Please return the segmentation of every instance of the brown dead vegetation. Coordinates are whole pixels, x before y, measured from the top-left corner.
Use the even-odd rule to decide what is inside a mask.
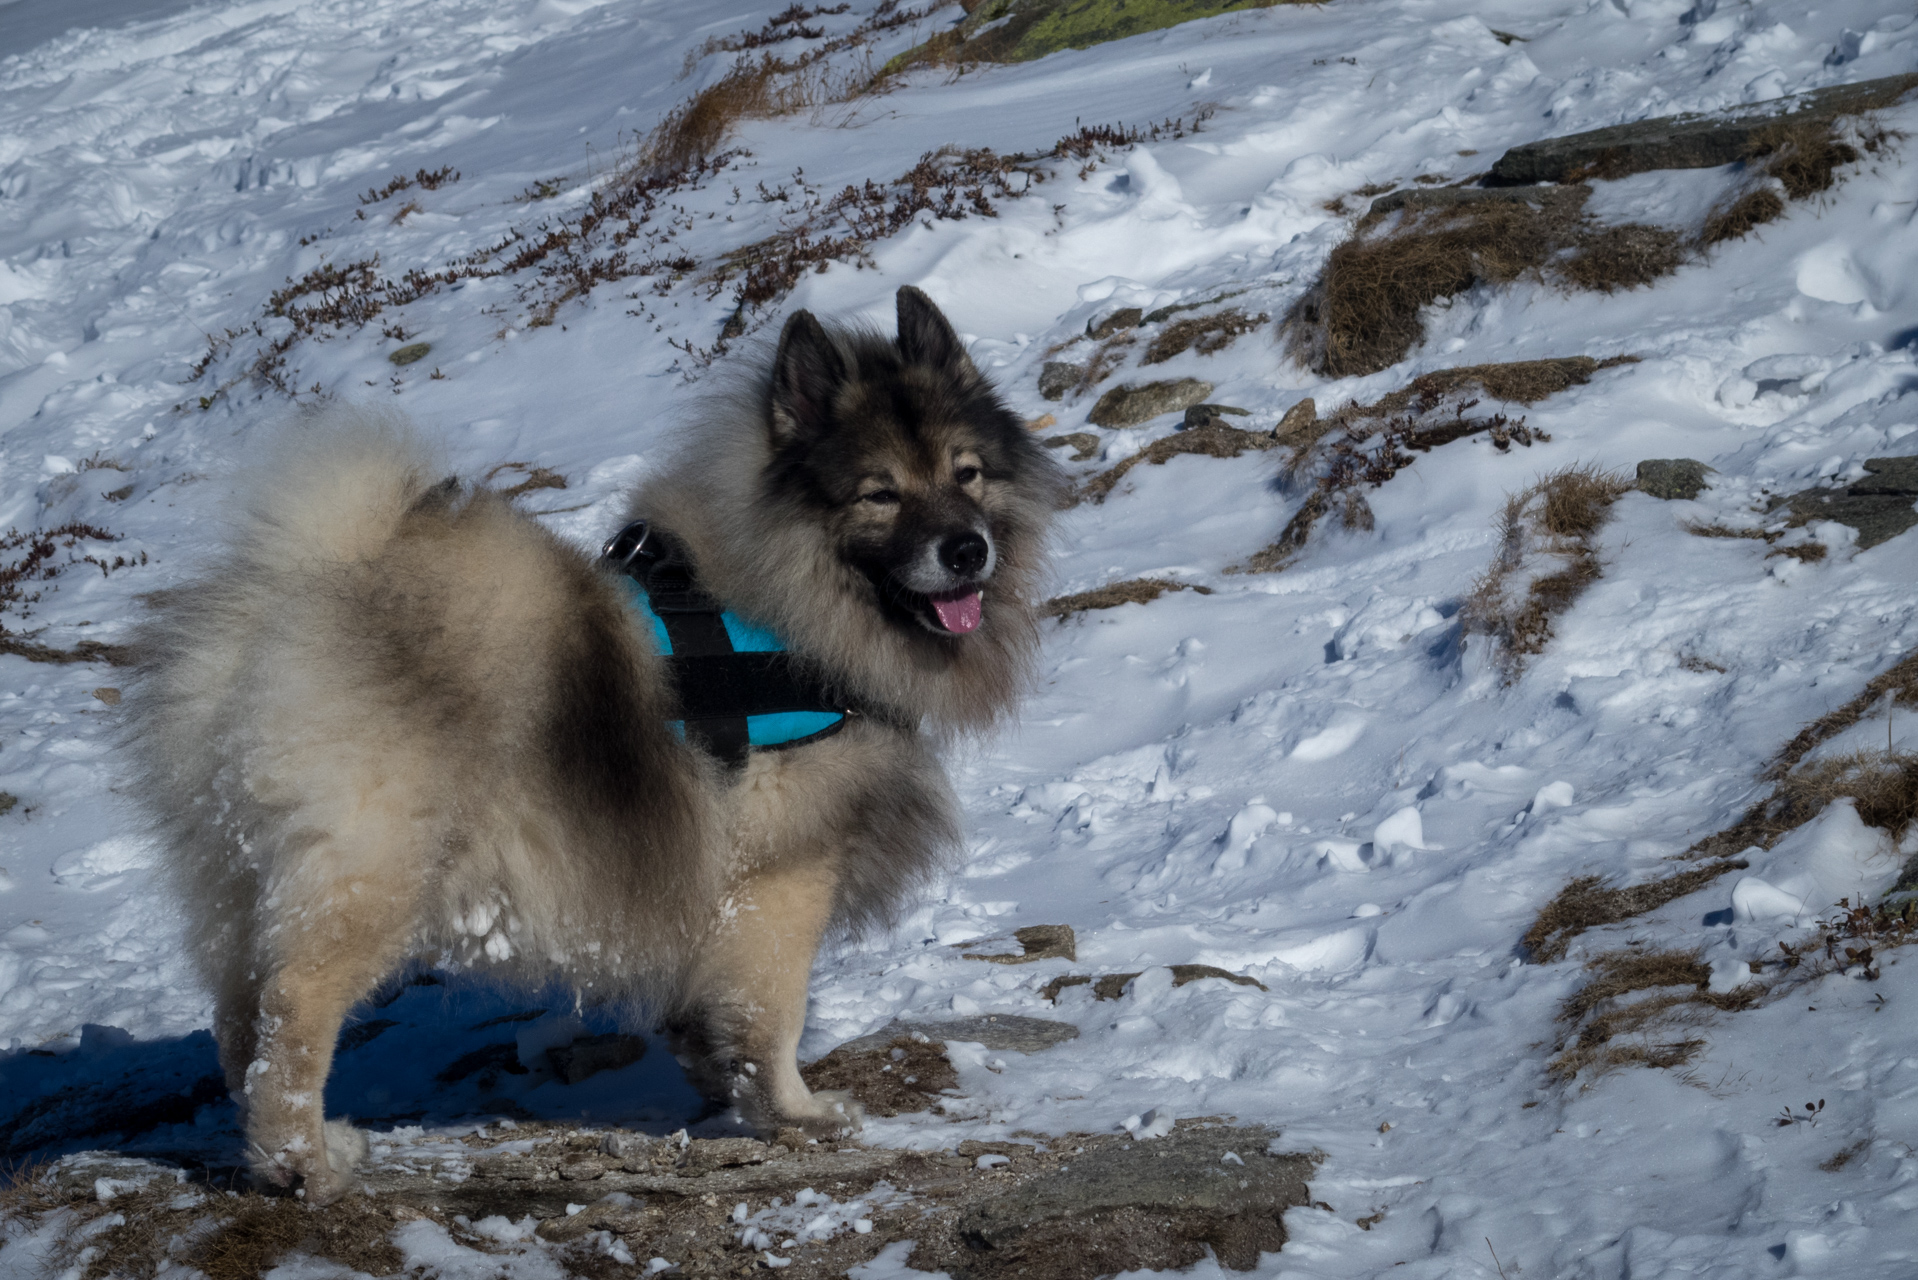
[[[1498,644],[1498,657],[1507,685],[1516,682],[1526,659],[1544,651],[1553,636],[1553,619],[1568,609],[1603,573],[1594,538],[1609,517],[1611,505],[1633,487],[1626,478],[1585,464],[1556,471],[1509,498],[1500,518],[1500,549],[1468,598],[1461,615],[1467,633],[1488,635]],[[1543,572],[1534,571],[1521,590],[1515,587],[1527,570],[1541,562],[1552,567]]]
[[[1774,758],[1762,776],[1775,779],[1783,777],[1819,745],[1847,729],[1889,699],[1898,707],[1918,706],[1918,651],[1914,651],[1871,680],[1857,696],[1800,731]]]
[[[1237,337],[1253,331],[1269,320],[1269,315],[1248,316],[1242,309],[1234,307],[1209,316],[1190,318],[1173,322],[1153,338],[1141,360],[1142,366],[1162,363],[1189,349],[1195,349],[1202,354],[1213,354],[1231,344]]]
[[[1503,414],[1467,416],[1480,400],[1467,397],[1474,388],[1501,401],[1530,405],[1566,389],[1587,383],[1599,370],[1637,362],[1635,355],[1601,360],[1582,356],[1462,367],[1429,372],[1371,404],[1348,404],[1321,418],[1310,401],[1301,401],[1274,434],[1293,451],[1286,470],[1293,483],[1316,471],[1313,488],[1276,540],[1247,561],[1245,572],[1269,572],[1283,569],[1303,551],[1320,519],[1336,511],[1346,529],[1371,529],[1374,518],[1358,486],[1379,487],[1417,459],[1413,456],[1454,441],[1484,434],[1501,454],[1551,437]]]
[[[1693,954],[1681,951],[1645,952],[1622,949],[1596,957],[1588,967],[1596,976],[1564,1002],[1558,1016],[1561,1021],[1578,1024],[1577,1038],[1546,1065],[1549,1076],[1566,1083],[1590,1068],[1598,1074],[1631,1065],[1671,1068],[1684,1064],[1705,1046],[1703,1040],[1694,1036],[1656,1041],[1654,1033],[1703,1022],[1712,1011],[1733,1011],[1749,1007],[1763,996],[1765,988],[1750,982],[1725,993],[1712,993],[1708,987],[1712,971]],[[1647,991],[1668,992],[1629,1001],[1625,998]],[[1615,1043],[1626,1036],[1635,1037],[1628,1043]]]
[[[1690,869],[1662,879],[1619,888],[1607,888],[1599,876],[1576,877],[1544,908],[1521,939],[1532,963],[1549,963],[1563,958],[1572,940],[1587,930],[1635,918],[1694,892],[1732,870],[1747,868],[1748,862],[1733,859]]]
[[[83,550],[84,544],[118,542],[121,536],[100,527],[80,522],[69,522],[54,528],[23,533],[15,528],[0,536],[0,557],[11,557],[0,562],[0,616],[16,623],[26,620],[45,592],[42,585],[81,564],[93,566],[106,576],[121,569],[146,565],[147,557],[144,551],[132,557]],[[121,666],[131,660],[126,648],[85,640],[65,649],[48,646],[0,622],[0,653],[10,653],[35,662],[59,664],[102,661]]]
[[[696,280],[708,301],[732,289],[734,314],[711,348],[675,342],[696,364],[708,364],[806,274],[840,263],[867,264],[867,247],[920,222],[997,216],[997,203],[1023,197],[1047,180],[1055,163],[1079,161],[1090,167],[1110,150],[1199,130],[1196,118],[1137,128],[1121,125],[1080,126],[1044,152],[1003,155],[981,148],[931,151],[897,179],[845,187],[836,194],[807,184],[800,172],[775,190],[759,184],[760,200],[788,206],[781,231],[704,263],[682,250],[677,237],[695,221],[679,200],[731,171],[739,152],[695,155],[679,168],[638,164],[591,193],[583,209],[510,230],[500,241],[432,272],[414,267],[396,278],[383,273],[378,255],[341,264],[322,264],[273,293],[250,333],[262,341],[248,367],[197,398],[204,411],[248,377],[289,397],[323,392],[321,383],[305,386],[288,358],[298,343],[342,338],[384,314],[469,279],[515,278],[528,329],[554,325],[561,307],[607,284],[636,279],[650,280],[649,294],[663,299],[688,280]],[[246,330],[209,335],[207,351],[189,372],[189,382],[205,377]]]
[[[1142,463],[1161,465],[1177,455],[1192,454],[1221,458],[1234,458],[1249,450],[1264,451],[1277,448],[1277,441],[1268,433],[1246,431],[1216,423],[1177,432],[1154,441],[1139,452],[1086,481],[1077,496],[1101,504],[1130,470]]]
[[[1115,582],[1094,590],[1055,598],[1047,601],[1039,608],[1042,616],[1064,618],[1083,611],[1114,608],[1126,604],[1147,604],[1168,592],[1191,590],[1202,595],[1213,594],[1211,588],[1198,584],[1190,584],[1162,578],[1140,578]]]
[[[1682,259],[1679,234],[1650,226],[1602,227],[1583,213],[1589,187],[1545,188],[1523,199],[1485,199],[1425,207],[1411,206],[1396,214],[1362,217],[1350,238],[1334,249],[1317,284],[1298,301],[1281,325],[1293,357],[1326,377],[1357,376],[1396,364],[1425,335],[1421,308],[1481,284],[1504,285],[1528,275],[1570,288],[1610,291],[1638,287],[1674,270]],[[1390,218],[1390,230],[1377,229]]]
[[[1768,186],[1744,193],[1723,209],[1709,215],[1700,236],[1702,244],[1708,246],[1743,237],[1758,226],[1773,221],[1784,214],[1786,207],[1782,198]]]
[[[461,174],[448,165],[430,171],[422,167],[410,178],[402,174],[396,175],[387,183],[380,187],[370,188],[360,199],[360,205],[369,205],[381,202],[402,191],[416,187],[430,191],[460,180]]]
[[[1834,799],[1851,798],[1863,823],[1885,831],[1894,843],[1901,841],[1918,814],[1918,756],[1869,749],[1819,761],[1773,776],[1774,789],[1730,826],[1695,843],[1686,853],[1691,857],[1712,857],[1737,852],[1755,845],[1768,849],[1779,839],[1819,815]]]

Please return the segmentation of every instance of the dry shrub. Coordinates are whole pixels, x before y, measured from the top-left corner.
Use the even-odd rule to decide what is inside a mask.
[[[799,75],[808,65],[784,60],[771,53],[755,57],[741,55],[725,76],[670,111],[640,145],[637,158],[640,171],[656,175],[679,171],[694,161],[716,153],[724,139],[742,119],[778,116],[815,105],[824,99],[824,84],[819,78]]]
[[[1834,123],[1829,121],[1782,121],[1753,135],[1747,154],[1753,160],[1764,159],[1764,171],[1780,181],[1790,199],[1803,199],[1829,189],[1834,185],[1836,168],[1861,159],[1859,150],[1839,136]]]
[[[1659,1028],[1701,1022],[1712,1011],[1734,1011],[1748,1007],[1762,997],[1764,989],[1749,983],[1724,994],[1709,992],[1710,969],[1694,954],[1680,951],[1644,952],[1625,950],[1602,954],[1588,965],[1596,976],[1564,1002],[1558,1016],[1561,1021],[1581,1023],[1576,1040],[1547,1065],[1549,1075],[1566,1082],[1591,1067],[1600,1074],[1623,1066],[1636,1065],[1671,1068],[1689,1061],[1705,1044],[1695,1036],[1655,1043],[1650,1034]],[[1655,995],[1627,1002],[1625,996],[1674,987],[1689,988],[1684,993]],[[1635,1043],[1613,1044],[1616,1038],[1629,1035],[1640,1037]]]
[[[1080,497],[1090,497],[1095,503],[1102,502],[1132,468],[1142,463],[1161,465],[1173,457],[1185,454],[1197,454],[1220,458],[1234,458],[1249,450],[1262,451],[1277,448],[1277,442],[1270,434],[1246,431],[1215,423],[1181,431],[1154,441],[1138,453],[1086,481],[1080,491]]]
[[[1747,192],[1720,211],[1716,211],[1708,217],[1700,236],[1701,243],[1708,246],[1743,237],[1758,226],[1775,220],[1785,213],[1785,203],[1777,193],[1768,186]]]
[[[1519,199],[1482,199],[1424,208],[1407,207],[1389,231],[1375,232],[1390,214],[1360,219],[1352,237],[1333,250],[1318,283],[1302,297],[1282,323],[1293,357],[1329,378],[1373,373],[1399,361],[1424,335],[1421,309],[1479,284],[1503,285],[1529,274],[1572,288],[1610,291],[1644,285],[1676,268],[1681,259],[1678,234],[1650,226],[1600,226],[1582,213],[1589,187],[1542,188]]]
[[[1902,658],[1890,668],[1868,682],[1861,693],[1840,707],[1816,720],[1793,738],[1767,767],[1763,777],[1782,778],[1816,747],[1851,726],[1889,697],[1900,707],[1918,706],[1918,650]]]
[[[1269,320],[1269,316],[1263,313],[1253,318],[1237,307],[1208,316],[1190,318],[1172,323],[1153,339],[1141,361],[1143,365],[1162,363],[1194,347],[1202,354],[1212,354],[1227,347],[1239,336],[1252,331]]]
[[[1552,618],[1568,609],[1603,572],[1592,538],[1609,518],[1611,505],[1634,486],[1625,477],[1582,464],[1554,472],[1508,500],[1501,517],[1500,550],[1469,596],[1461,615],[1467,632],[1489,635],[1497,641],[1506,684],[1514,683],[1522,672],[1524,659],[1544,651],[1553,636]],[[1522,592],[1514,590],[1514,580],[1540,558],[1559,567],[1533,576]]]
[[[1091,591],[1055,598],[1046,602],[1040,609],[1041,615],[1062,618],[1082,611],[1112,608],[1131,603],[1146,604],[1169,592],[1191,590],[1203,595],[1213,594],[1212,589],[1203,585],[1183,583],[1169,579],[1141,578],[1116,582]]]
[[[1607,888],[1598,876],[1584,876],[1573,879],[1541,912],[1521,940],[1533,963],[1550,963],[1563,957],[1571,941],[1586,930],[1632,919],[1700,889],[1730,871],[1749,867],[1743,860],[1731,860],[1693,868],[1662,879],[1619,888]]]

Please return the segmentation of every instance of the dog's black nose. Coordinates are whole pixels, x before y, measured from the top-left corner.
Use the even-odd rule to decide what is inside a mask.
[[[949,536],[940,543],[938,554],[941,564],[951,572],[958,575],[973,576],[983,569],[988,559],[989,547],[984,537],[974,531]]]

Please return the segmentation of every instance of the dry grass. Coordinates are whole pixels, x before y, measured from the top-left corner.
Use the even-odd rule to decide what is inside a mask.
[[[1253,331],[1269,320],[1269,315],[1248,316],[1242,309],[1234,307],[1209,316],[1189,318],[1173,322],[1154,337],[1141,360],[1142,366],[1162,363],[1189,349],[1195,349],[1202,354],[1212,354],[1227,347],[1239,336]]]
[[[1540,913],[1521,940],[1533,963],[1549,963],[1563,958],[1572,940],[1587,930],[1635,918],[1694,892],[1732,870],[1748,868],[1748,863],[1741,860],[1730,860],[1686,870],[1666,878],[1619,888],[1607,888],[1599,877],[1586,876],[1573,879]]]
[[[1708,246],[1743,237],[1758,226],[1775,220],[1784,214],[1786,207],[1783,199],[1768,186],[1744,193],[1727,206],[1709,215],[1700,235],[1701,244]]]
[[[1709,992],[1710,970],[1695,954],[1681,951],[1645,952],[1624,949],[1596,957],[1588,967],[1595,976],[1562,1004],[1558,1019],[1580,1025],[1576,1039],[1546,1066],[1550,1076],[1565,1082],[1591,1068],[1599,1074],[1625,1066],[1675,1067],[1689,1061],[1705,1044],[1695,1036],[1655,1041],[1652,1034],[1676,1026],[1699,1024],[1713,1011],[1733,1011],[1749,1007],[1764,995],[1764,988],[1750,982],[1724,994]],[[1681,993],[1655,995],[1629,1001],[1625,998],[1647,991],[1667,991],[1675,987],[1687,989]],[[1624,1036],[1637,1037],[1628,1044],[1614,1043]]]
[[[1847,798],[1854,800],[1860,819],[1867,825],[1885,831],[1894,843],[1901,841],[1918,815],[1918,756],[1869,749],[1823,760],[1775,776],[1773,792],[1752,806],[1736,823],[1695,843],[1687,853],[1693,857],[1723,856],[1756,845],[1767,849],[1782,837],[1820,814],[1834,799]]]
[[[1816,747],[1850,727],[1889,698],[1899,707],[1918,706],[1918,651],[1914,651],[1867,683],[1863,691],[1845,704],[1821,717],[1796,735],[1769,764],[1763,776],[1770,778],[1782,778]]]
[[[1500,550],[1467,599],[1461,616],[1467,632],[1488,635],[1496,641],[1506,684],[1516,682],[1526,659],[1544,651],[1553,636],[1553,618],[1569,609],[1603,572],[1593,538],[1609,518],[1611,505],[1634,486],[1625,477],[1586,465],[1563,468],[1509,498],[1500,519]],[[1514,586],[1528,568],[1541,561],[1556,568],[1534,574],[1521,591]]]
[[[1504,285],[1528,275],[1577,289],[1612,291],[1644,285],[1675,269],[1683,258],[1677,233],[1638,224],[1604,228],[1582,214],[1588,187],[1542,188],[1535,197],[1477,201],[1404,211],[1389,231],[1376,231],[1386,217],[1361,219],[1350,238],[1333,250],[1319,281],[1294,307],[1282,324],[1293,357],[1328,378],[1374,373],[1398,361],[1425,336],[1421,308],[1481,284]]]
[[[1249,450],[1262,451],[1277,448],[1277,442],[1270,434],[1245,431],[1217,423],[1178,432],[1154,441],[1138,453],[1086,481],[1079,491],[1079,497],[1098,503],[1103,501],[1131,469],[1142,463],[1161,465],[1173,457],[1185,454],[1197,454],[1220,458],[1234,458]]]
[[[1168,579],[1141,578],[1116,582],[1091,591],[1054,598],[1044,603],[1040,609],[1041,615],[1062,618],[1089,610],[1114,608],[1128,603],[1145,604],[1168,592],[1191,590],[1203,595],[1213,594],[1212,589],[1203,585],[1183,583]]]

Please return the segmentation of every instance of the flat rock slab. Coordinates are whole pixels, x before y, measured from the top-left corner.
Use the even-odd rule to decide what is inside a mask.
[[[1095,425],[1111,428],[1135,426],[1167,413],[1180,412],[1205,400],[1213,389],[1213,383],[1187,378],[1116,387],[1101,396],[1088,416]]]
[[[1789,508],[1791,525],[1803,525],[1816,520],[1829,520],[1850,526],[1858,532],[1858,549],[1865,550],[1889,540],[1918,524],[1918,455],[1866,459],[1867,477],[1844,489],[1817,488],[1772,498],[1771,509]]]
[[[1244,1270],[1284,1244],[1284,1211],[1307,1203],[1316,1153],[1270,1154],[1279,1135],[1268,1128],[1188,1119],[1158,1139],[1135,1141],[1121,1134],[1032,1135],[915,1151],[807,1141],[795,1134],[770,1144],[747,1138],[694,1139],[527,1124],[511,1130],[390,1145],[356,1176],[357,1191],[324,1209],[254,1194],[224,1195],[232,1173],[192,1173],[156,1162],[90,1155],[68,1157],[35,1174],[21,1214],[78,1244],[109,1242],[102,1266],[119,1274],[151,1274],[158,1259],[113,1253],[115,1237],[88,1226],[115,1212],[144,1223],[150,1240],[200,1240],[213,1250],[230,1223],[297,1215],[301,1226],[258,1257],[262,1272],[295,1249],[377,1275],[390,1273],[399,1257],[385,1238],[402,1225],[430,1219],[473,1248],[492,1247],[465,1224],[497,1215],[518,1223],[534,1217],[538,1239],[562,1255],[554,1261],[570,1274],[605,1275],[605,1232],[617,1237],[635,1259],[665,1258],[684,1277],[734,1276],[776,1265],[792,1280],[840,1278],[897,1241],[914,1242],[908,1266],[965,1280],[1087,1280],[1123,1272],[1190,1266],[1211,1250],[1225,1267]]]
[[[1487,186],[1522,186],[1540,182],[1563,183],[1593,178],[1614,179],[1652,170],[1717,167],[1745,159],[1758,132],[1782,123],[1815,123],[1895,105],[1918,85],[1918,75],[1908,74],[1829,88],[1754,104],[1735,113],[1663,117],[1540,141],[1511,149],[1494,164],[1485,182]]]
[[[1536,188],[1528,185],[1524,187],[1416,187],[1399,190],[1379,197],[1369,206],[1365,221],[1369,223],[1401,209],[1415,210],[1446,209],[1482,203],[1517,202],[1554,206],[1580,204],[1590,196],[1590,187]]]
[[[980,951],[963,953],[963,958],[984,960],[992,963],[1007,964],[1022,964],[1057,958],[1076,960],[1076,935],[1070,925],[1034,925],[1016,929],[1013,937],[1022,949],[1015,953],[986,952]]]
[[[1076,1026],[1062,1022],[1009,1014],[986,1014],[957,1019],[936,1021],[895,1021],[878,1032],[847,1042],[838,1048],[856,1052],[884,1047],[899,1038],[923,1038],[929,1041],[978,1043],[993,1051],[1039,1052],[1077,1037],[1080,1033]]]
[[[1281,1219],[1285,1207],[1309,1203],[1308,1181],[1317,1162],[1307,1154],[1268,1155],[1277,1133],[1263,1128],[1181,1127],[1161,1139],[1085,1148],[1060,1169],[966,1208],[958,1217],[958,1234],[971,1256],[936,1259],[956,1277],[1015,1275],[1052,1278],[1088,1277],[1148,1267],[1157,1270],[1189,1266],[1211,1250],[1227,1269],[1250,1270],[1263,1252],[1277,1252],[1286,1239]]]

